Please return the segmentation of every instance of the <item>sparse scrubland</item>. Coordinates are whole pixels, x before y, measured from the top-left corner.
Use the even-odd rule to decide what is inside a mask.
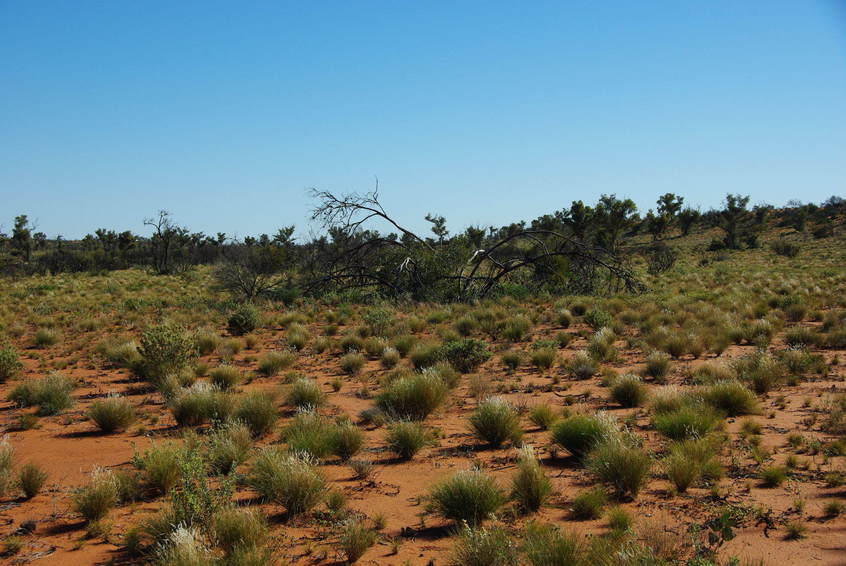
[[[550,256],[484,292],[472,279],[457,297],[441,276],[408,284],[400,294],[343,280],[334,289],[295,289],[272,279],[284,272],[256,268],[260,240],[241,250],[242,262],[147,270],[119,262],[109,271],[10,273],[0,287],[0,420],[0,526],[5,559],[60,564],[224,565],[369,563],[374,564],[701,566],[842,563],[846,512],[846,235],[841,207],[827,217],[810,210],[800,226],[795,211],[750,210],[735,197],[708,223],[673,201],[635,223],[584,230],[577,202],[559,217],[537,219],[534,230],[569,229],[568,236],[612,250],[622,272],[605,272],[566,255]],[[435,265],[446,228],[433,221],[436,238],[402,238],[419,270],[425,260]],[[562,272],[593,287],[557,286]],[[486,232],[457,235],[479,249]],[[604,214],[623,201],[607,201]]]

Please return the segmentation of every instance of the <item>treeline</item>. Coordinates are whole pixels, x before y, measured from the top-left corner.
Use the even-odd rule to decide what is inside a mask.
[[[675,261],[668,243],[697,229],[718,227],[721,235],[710,243],[709,250],[759,247],[760,233],[770,224],[812,233],[815,238],[829,238],[846,213],[846,200],[834,196],[818,205],[793,202],[780,209],[767,205],[750,206],[748,196],[728,194],[721,208],[702,212],[686,206],[683,197],[670,193],[658,197],[655,207],[641,214],[632,200],[604,194],[593,206],[575,200],[570,206],[534,219],[496,228],[470,227],[451,235],[444,217],[429,213],[425,218],[431,225],[430,235],[419,235],[403,227],[382,208],[376,192],[339,196],[326,192],[314,192],[316,203],[312,219],[322,222],[324,233],[308,241],[296,242],[292,225],[273,233],[235,240],[220,232],[212,236],[180,226],[165,210],[144,222],[149,231],[146,235],[100,229],[75,242],[36,231],[25,214],[15,217],[11,233],[0,233],[0,269],[6,275],[112,270],[143,266],[158,274],[176,274],[197,265],[216,264],[216,279],[222,287],[248,298],[291,291],[315,294],[362,288],[385,296],[405,296],[420,300],[461,300],[484,296],[510,285],[561,292],[593,293],[606,289],[637,289],[639,285],[627,265],[633,254],[648,254],[650,269],[660,270]],[[381,234],[372,224],[380,220],[395,230]],[[640,234],[648,235],[635,245],[632,238]]]

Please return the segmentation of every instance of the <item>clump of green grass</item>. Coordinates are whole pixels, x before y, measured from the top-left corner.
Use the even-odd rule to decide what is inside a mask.
[[[265,499],[281,505],[286,509],[289,517],[308,512],[322,500],[326,487],[326,482],[314,458],[305,454],[289,453],[274,447],[270,447],[261,451],[253,466],[248,483]]]
[[[518,414],[511,405],[501,398],[496,397],[487,399],[481,402],[470,418],[470,426],[476,437],[494,447],[498,447],[508,440],[516,444],[522,436]]]
[[[439,357],[444,360],[450,363],[454,369],[462,373],[469,373],[474,371],[492,355],[483,341],[472,339],[462,339],[464,340],[449,341],[441,347]]]
[[[534,452],[530,447],[525,447],[521,453],[516,472],[512,479],[511,497],[525,513],[536,512],[545,504],[551,494],[552,486]]]
[[[675,440],[683,440],[689,438],[699,438],[705,436],[716,427],[720,420],[711,408],[707,406],[686,404],[674,410],[658,413],[653,416],[653,424],[656,430],[668,438]]]
[[[243,375],[238,368],[230,365],[222,365],[210,371],[210,381],[214,386],[223,391],[232,389],[238,386],[243,380]]]
[[[627,374],[616,379],[611,387],[611,396],[613,400],[623,407],[637,407],[643,405],[648,396],[648,391],[646,387],[639,376],[632,374]]]
[[[331,444],[332,453],[343,461],[347,461],[359,452],[364,444],[364,434],[355,424],[348,420],[336,424],[331,431]]]
[[[701,395],[705,402],[729,416],[736,416],[748,414],[756,414],[760,411],[758,402],[753,393],[738,381],[731,380],[727,381],[720,381],[705,387],[701,391]]]
[[[515,566],[519,564],[518,550],[506,531],[502,527],[482,528],[475,528],[465,525],[461,530],[452,554],[451,563],[457,566]]]
[[[670,368],[670,357],[665,353],[657,350],[650,353],[646,359],[646,365],[644,369],[644,375],[652,378],[657,382],[661,383],[665,381]]]
[[[5,345],[0,348],[0,384],[17,376],[23,368],[23,365],[20,361],[17,351],[11,345]]]
[[[760,475],[761,482],[764,487],[773,488],[782,485],[788,478],[787,470],[783,467],[777,466],[769,466],[761,470]]]
[[[302,453],[318,459],[327,458],[334,450],[333,438],[333,427],[329,422],[314,411],[300,411],[291,422],[283,431],[282,437],[292,452]]]
[[[523,546],[523,550],[531,566],[577,566],[581,564],[585,553],[583,546],[576,535],[563,532],[557,525],[530,523],[527,528]]]
[[[261,325],[261,321],[260,314],[254,306],[245,303],[238,306],[231,312],[228,321],[228,328],[231,333],[235,335],[243,335],[252,332]]]
[[[358,561],[370,547],[374,545],[377,539],[377,535],[376,531],[368,527],[361,521],[353,518],[345,522],[341,528],[341,533],[339,539],[340,548],[343,554],[346,559],[347,563],[352,564]]]
[[[522,356],[518,351],[514,350],[508,350],[501,355],[501,359],[502,363],[509,371],[513,371],[517,369],[520,365],[522,360]]]
[[[558,419],[553,410],[548,404],[541,404],[536,406],[530,411],[529,416],[530,421],[534,424],[541,430],[549,430],[551,427]]]
[[[411,421],[399,421],[389,425],[386,435],[386,442],[389,449],[398,455],[398,457],[404,460],[410,460],[423,448],[432,442],[432,434],[422,423]]]
[[[10,392],[8,399],[22,407],[38,406],[38,416],[48,416],[58,414],[72,406],[73,402],[71,395],[76,383],[69,378],[57,373],[53,373],[43,378],[30,380],[19,384]]]
[[[182,448],[173,442],[158,444],[154,444],[143,454],[134,458],[135,465],[142,470],[146,484],[150,487],[164,494],[169,493],[177,484],[181,478],[180,458],[182,453]]]
[[[684,492],[701,478],[714,479],[721,475],[721,467],[715,457],[715,445],[712,439],[706,438],[696,438],[673,443],[670,447],[669,453],[661,463],[665,474],[679,492]]]
[[[418,343],[413,346],[408,355],[415,369],[422,369],[433,366],[442,359],[442,351],[439,345],[431,343]],[[399,351],[403,351],[398,346],[400,345],[395,343]]]
[[[206,448],[207,452],[206,458],[213,472],[223,474],[227,473],[245,462],[249,456],[253,443],[251,431],[248,426],[240,422],[234,422],[226,424],[215,429],[208,435]]]
[[[280,372],[290,367],[296,360],[296,354],[289,351],[274,351],[266,354],[260,359],[258,367],[258,372],[262,375],[269,377],[276,375]]]
[[[592,449],[587,457],[586,468],[600,480],[610,485],[620,497],[636,497],[648,478],[652,462],[648,453],[625,438],[612,436],[606,438]]]
[[[236,419],[244,423],[250,430],[253,436],[257,438],[261,437],[270,432],[278,419],[278,412],[275,405],[274,396],[270,393],[259,391],[255,391],[242,396],[239,400],[234,415]]]
[[[139,351],[142,360],[137,364],[137,369],[141,375],[154,383],[158,383],[171,375],[177,375],[188,367],[196,356],[196,340],[180,327],[169,324],[165,324],[148,328],[141,334],[141,345]]]
[[[203,383],[198,383],[191,387],[181,390],[169,403],[170,409],[178,426],[198,426],[210,422],[223,422],[230,416],[233,408],[229,394]]]
[[[354,375],[360,372],[366,362],[365,357],[360,353],[356,351],[351,351],[341,357],[339,363],[342,370],[349,375]]]
[[[567,365],[567,369],[573,378],[580,380],[587,380],[594,376],[598,371],[598,366],[591,356],[585,352],[578,352]]]
[[[95,423],[100,430],[106,433],[110,433],[128,428],[136,419],[135,409],[129,401],[123,397],[117,396],[110,396],[103,399],[96,400],[91,406],[87,414]]]
[[[56,330],[52,328],[42,328],[37,330],[34,339],[34,345],[38,348],[45,348],[56,344],[60,341],[61,337],[60,333]]]
[[[557,349],[549,347],[542,347],[533,350],[530,356],[532,365],[541,371],[550,369],[554,364],[558,355]]]
[[[401,377],[390,382],[384,389],[377,399],[377,405],[380,409],[393,418],[400,420],[423,420],[434,411],[445,401],[449,388],[439,376],[430,372]]]
[[[577,458],[581,458],[585,455],[604,438],[616,433],[616,428],[612,420],[604,415],[574,415],[555,423],[551,429],[552,439],[555,443]]]
[[[287,394],[286,399],[286,404],[299,408],[315,408],[319,407],[325,403],[325,395],[316,381],[304,377],[295,380]]]
[[[609,528],[613,531],[619,533],[625,532],[631,529],[633,522],[632,516],[621,506],[618,505],[613,507],[607,512],[606,516]]]
[[[465,522],[469,525],[478,525],[495,513],[506,500],[505,495],[492,478],[479,470],[468,470],[459,472],[435,485],[431,490],[430,494],[431,510],[446,519],[451,520],[459,524]]]
[[[72,494],[72,502],[74,511],[80,514],[87,522],[92,523],[104,519],[109,511],[117,505],[119,496],[118,487],[114,474],[109,471],[97,468],[93,473],[89,484],[78,489]]]
[[[39,466],[34,463],[27,463],[18,471],[18,484],[26,499],[32,499],[40,492],[48,477],[47,473]]]
[[[603,508],[608,501],[608,496],[604,489],[598,488],[594,488],[580,493],[574,498],[570,508],[573,518],[580,520],[586,520],[597,519],[601,516]]]

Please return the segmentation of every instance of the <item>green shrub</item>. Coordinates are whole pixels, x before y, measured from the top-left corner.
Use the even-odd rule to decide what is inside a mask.
[[[304,454],[288,453],[272,446],[261,451],[253,466],[248,483],[265,499],[281,505],[286,509],[289,517],[308,512],[320,503],[326,489],[326,483],[313,457]]]
[[[356,351],[351,351],[341,357],[339,363],[342,370],[347,374],[354,375],[358,373],[363,367],[366,361],[364,356],[360,353]]]
[[[244,423],[250,430],[253,436],[257,438],[262,436],[271,431],[278,418],[278,412],[276,408],[273,395],[266,392],[256,391],[246,394],[240,398],[234,415],[236,419]]]
[[[604,489],[598,488],[595,488],[579,493],[574,499],[570,508],[573,518],[583,520],[597,519],[601,516],[603,508],[608,500],[608,496]]]
[[[681,440],[691,438],[699,438],[705,436],[717,426],[720,418],[707,406],[685,405],[675,410],[654,415],[653,424],[659,432],[668,438],[675,440]]]
[[[464,337],[470,336],[478,330],[479,324],[477,320],[470,316],[464,316],[454,323],[454,327],[459,334]]]
[[[2,383],[17,376],[19,372],[23,369],[23,365],[20,361],[17,351],[11,346],[7,345],[0,348],[0,383]]]
[[[522,341],[526,336],[532,326],[531,320],[522,315],[520,315],[506,321],[502,330],[502,334],[505,338],[514,342]]]
[[[577,458],[581,458],[585,455],[604,438],[615,433],[616,429],[612,420],[604,415],[575,415],[554,423],[552,430],[552,440]]]
[[[648,478],[651,465],[651,458],[644,450],[620,438],[608,437],[591,450],[587,457],[586,466],[599,480],[611,485],[619,496],[635,498]]]
[[[269,529],[264,515],[257,510],[229,507],[215,514],[212,527],[212,537],[214,542],[228,557],[233,558],[245,550],[256,549],[262,547],[268,537]],[[233,560],[225,563],[235,566],[247,566],[253,562],[244,563]]]
[[[197,426],[211,422],[222,422],[228,419],[233,409],[230,396],[224,392],[202,383],[197,383],[192,387],[182,390],[170,402],[170,409],[178,426]]]
[[[519,366],[522,360],[521,354],[517,351],[513,350],[505,351],[501,356],[501,360],[504,366],[510,371],[516,370]]]
[[[164,494],[169,493],[181,479],[180,458],[183,450],[175,443],[171,442],[162,444],[153,444],[143,455],[135,457],[135,464],[143,471],[146,484]]]
[[[382,352],[380,358],[380,362],[382,366],[388,369],[395,367],[399,363],[401,356],[399,352],[395,348],[388,346]]]
[[[594,308],[584,314],[584,320],[595,332],[603,328],[612,326],[613,318],[608,312],[600,309]]]
[[[522,452],[517,467],[517,471],[512,479],[511,497],[520,507],[525,512],[537,512],[545,503],[551,494],[552,488],[550,481],[546,476],[540,463],[531,449],[525,448]]]
[[[346,559],[347,563],[351,564],[357,562],[364,554],[368,549],[374,545],[377,539],[377,533],[357,519],[350,519],[344,523],[342,527],[339,542],[342,552]]]
[[[563,532],[555,525],[540,525],[533,523],[527,527],[523,548],[526,557],[532,566],[579,566],[583,564],[584,550],[579,540],[575,535]]]
[[[13,470],[15,453],[14,448],[6,435],[0,438],[0,497],[4,497],[14,482],[13,475]]]
[[[576,379],[581,380],[589,379],[597,373],[598,367],[595,361],[585,352],[578,352],[567,365],[568,372]]]
[[[625,532],[632,528],[633,521],[632,516],[621,506],[615,506],[609,510],[607,514],[608,525],[614,532]]]
[[[98,468],[94,470],[89,484],[76,490],[72,495],[72,502],[74,511],[80,514],[87,522],[92,523],[105,518],[109,511],[117,505],[119,501],[118,485],[113,472]]]
[[[446,519],[451,520],[459,524],[465,522],[470,525],[477,525],[487,519],[505,503],[506,497],[493,479],[480,470],[467,470],[459,472],[435,485],[430,491],[431,510]]]
[[[22,407],[38,406],[38,416],[44,416],[56,415],[74,405],[71,395],[76,383],[71,379],[57,373],[53,373],[43,378],[26,381],[18,385],[10,392],[8,399]]]
[[[465,525],[460,531],[458,540],[455,545],[451,561],[455,566],[518,566],[519,559],[516,545],[510,539],[507,532],[502,527],[482,528],[472,528]]]
[[[386,435],[386,441],[388,448],[399,456],[402,460],[409,460],[415,456],[421,449],[432,442],[432,436],[422,423],[411,421],[399,421],[389,425]]]
[[[701,394],[706,403],[732,417],[747,414],[757,414],[759,411],[759,406],[754,394],[741,383],[734,380],[728,380],[715,383],[702,389]]]
[[[498,447],[508,440],[516,444],[522,436],[518,414],[504,399],[496,397],[487,399],[481,402],[470,418],[470,425],[476,437],[491,446]]]
[[[531,361],[534,366],[541,371],[550,369],[554,364],[557,358],[558,353],[556,349],[547,347],[532,350],[531,357]]]
[[[333,452],[333,426],[317,413],[312,411],[301,411],[283,431],[282,438],[288,445],[289,449],[293,452],[306,454],[317,459],[327,458]]]
[[[540,430],[549,430],[552,425],[558,420],[551,407],[547,404],[542,404],[533,408],[529,414],[529,418],[533,424],[535,424]]]
[[[347,335],[342,337],[339,343],[342,353],[359,352],[364,351],[364,340],[358,336],[352,335]]]
[[[623,407],[637,407],[642,405],[646,400],[649,392],[640,377],[633,374],[628,374],[617,379],[611,387],[611,395],[612,399]]]
[[[260,359],[258,366],[258,372],[262,375],[269,377],[276,375],[281,371],[290,367],[296,360],[296,354],[289,351],[276,351],[268,353]]]
[[[670,358],[666,353],[659,351],[653,351],[646,357],[646,366],[644,370],[644,375],[651,377],[658,382],[663,382],[668,374],[670,365]]]
[[[410,335],[403,335],[395,338],[392,345],[398,351],[402,357],[406,357],[410,353],[417,342],[417,337]]]
[[[232,389],[238,385],[243,381],[243,375],[239,369],[230,365],[222,365],[210,371],[210,381],[214,386],[223,391]]]
[[[286,404],[299,408],[315,408],[319,407],[325,403],[325,395],[315,380],[302,377],[294,381],[286,397]]]
[[[761,470],[760,477],[763,486],[770,488],[777,487],[783,484],[787,479],[787,471],[784,467],[774,466],[770,466]]]
[[[440,357],[448,362],[457,370],[462,373],[468,373],[473,371],[492,356],[486,345],[483,341],[472,339],[462,339],[464,340],[446,342],[441,349]]]
[[[110,396],[103,399],[97,400],[93,402],[88,412],[89,417],[94,421],[100,430],[106,433],[110,433],[128,428],[136,419],[135,409],[127,399],[119,396]]]
[[[34,339],[34,345],[39,348],[55,345],[60,341],[60,336],[59,332],[51,328],[42,328],[37,330]]]
[[[670,452],[664,459],[662,464],[664,471],[668,478],[674,485],[679,492],[684,492],[693,484],[701,478],[713,479],[719,476],[721,471],[719,463],[715,460],[715,444],[710,438],[697,438],[673,443],[670,448]]]
[[[308,332],[306,328],[298,324],[293,324],[287,329],[286,336],[286,341],[291,348],[296,351],[300,351],[304,349],[311,337],[310,333]]]
[[[440,377],[431,373],[431,372],[398,378],[387,385],[377,399],[377,405],[380,409],[393,418],[400,420],[412,420],[419,421],[424,419],[441,405],[446,398],[448,388]]]
[[[195,333],[195,345],[198,354],[202,356],[208,355],[214,352],[220,344],[220,337],[214,332],[207,330],[202,330]]]
[[[42,470],[41,467],[33,463],[27,463],[19,470],[18,477],[18,484],[23,492],[26,499],[31,499],[39,493],[47,479],[47,473]]]
[[[409,357],[415,369],[422,369],[433,366],[442,359],[442,348],[437,345],[428,343],[417,344],[410,350]]]
[[[229,473],[233,469],[247,460],[253,445],[253,441],[251,431],[248,426],[240,422],[233,422],[217,428],[209,434],[207,444],[207,459],[213,472],[223,474]]]
[[[612,329],[608,327],[603,327],[596,332],[590,339],[588,345],[587,352],[592,359],[602,362],[607,362],[614,361],[617,357],[617,351],[614,345],[617,338]]]
[[[345,421],[336,424],[331,432],[331,437],[332,453],[343,461],[346,461],[359,452],[364,444],[364,434],[355,424],[350,421]]]
[[[183,370],[189,367],[196,355],[196,344],[194,338],[177,325],[165,324],[149,328],[142,333],[140,352],[142,360],[139,364],[139,369],[143,377],[155,382],[159,382],[168,376],[178,374]]]
[[[252,332],[260,326],[260,316],[258,310],[253,306],[249,304],[241,304],[232,311],[228,319],[228,328],[231,333],[235,335],[243,335]]]

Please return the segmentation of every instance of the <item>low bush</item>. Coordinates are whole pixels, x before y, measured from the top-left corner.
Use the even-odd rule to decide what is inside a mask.
[[[665,380],[670,368],[670,358],[666,353],[659,351],[653,351],[646,357],[646,365],[644,369],[644,375],[652,378],[658,382],[662,382]]]
[[[669,454],[663,459],[662,466],[665,474],[679,492],[684,492],[701,478],[710,479],[715,479],[721,475],[721,467],[715,457],[715,442],[709,438],[697,438],[673,443],[670,447]]]
[[[709,406],[686,405],[672,411],[656,413],[653,418],[653,424],[656,430],[668,438],[675,440],[682,440],[690,438],[699,438],[705,436],[716,427],[720,419]]]
[[[514,350],[510,350],[505,352],[501,355],[501,360],[503,364],[509,371],[513,371],[517,369],[520,365],[522,360],[522,356],[518,351]]]
[[[325,402],[325,395],[318,384],[315,380],[303,377],[295,380],[288,392],[286,398],[286,404],[299,408],[316,408],[322,406]]]
[[[251,432],[247,425],[240,422],[233,422],[217,428],[208,435],[206,448],[207,452],[207,459],[212,471],[221,474],[226,474],[247,460],[253,445],[253,440]]]
[[[230,396],[214,387],[202,383],[198,383],[193,386],[182,390],[169,402],[170,409],[178,426],[197,426],[212,422],[223,422],[229,418],[233,408]]]
[[[433,366],[442,359],[442,350],[440,346],[432,343],[419,343],[414,346],[409,353],[409,357],[415,369],[422,369]]]
[[[558,419],[553,410],[548,404],[542,404],[533,408],[529,414],[529,420],[541,430],[549,430],[550,428]]]
[[[261,358],[258,365],[258,372],[262,375],[269,377],[276,375],[280,372],[290,367],[296,360],[296,353],[289,351],[276,351],[268,353]]]
[[[106,433],[110,433],[128,428],[135,421],[136,417],[135,409],[127,399],[119,396],[110,396],[103,399],[100,399],[93,402],[88,412],[88,416],[94,421],[99,429]]]
[[[474,528],[465,525],[459,533],[459,537],[454,548],[451,563],[457,566],[518,566],[519,562],[518,550],[515,544],[510,539],[506,530],[500,527],[484,528]]]
[[[343,461],[347,461],[360,451],[364,443],[364,434],[355,424],[350,421],[344,421],[335,425],[331,432],[331,450],[332,454],[338,457]]]
[[[34,345],[38,348],[42,348],[54,345],[60,341],[61,337],[57,330],[50,328],[42,328],[37,330],[34,339]]]
[[[278,418],[278,412],[275,405],[274,396],[268,392],[255,391],[247,394],[241,397],[238,402],[234,415],[236,419],[244,423],[250,430],[253,436],[257,438],[262,436],[271,431]]]
[[[141,360],[138,365],[138,369],[142,376],[156,383],[161,381],[170,375],[175,375],[189,367],[196,355],[196,340],[180,327],[170,324],[165,324],[149,328],[142,333],[140,350]]]
[[[590,326],[594,331],[598,331],[603,328],[612,326],[613,321],[613,317],[607,312],[601,309],[594,308],[584,313],[584,322]]]
[[[580,493],[574,498],[570,508],[573,518],[581,520],[585,520],[598,519],[602,514],[602,510],[608,500],[608,496],[604,489],[598,488],[594,488]]]
[[[262,547],[268,537],[269,529],[267,522],[263,514],[257,510],[228,507],[215,514],[211,528],[213,541],[224,553],[228,557],[233,558],[245,551]],[[232,560],[226,563],[235,566],[247,566],[255,563]]]
[[[709,386],[704,387],[701,391],[702,398],[713,407],[731,417],[748,414],[757,414],[759,410],[759,405],[755,395],[740,382],[733,380],[716,382]]]
[[[255,462],[248,483],[265,499],[281,505],[287,510],[289,518],[308,512],[321,502],[326,489],[326,483],[314,457],[302,454],[288,453],[275,447],[270,447],[262,450]]]
[[[584,552],[580,540],[576,535],[563,532],[556,526],[547,524],[541,525],[532,523],[528,526],[523,545],[523,550],[529,563],[533,566],[579,566],[583,564]]]
[[[528,448],[524,448],[520,456],[516,472],[512,479],[511,497],[524,512],[537,512],[545,503],[551,494],[552,486],[534,452]]]
[[[399,456],[402,460],[409,460],[415,456],[421,449],[432,442],[432,435],[422,423],[411,421],[399,421],[389,425],[386,435],[386,441],[388,448]]]
[[[283,431],[282,438],[288,445],[289,449],[293,452],[306,454],[317,459],[323,459],[332,454],[334,447],[333,440],[333,426],[317,413],[312,411],[303,411],[298,413],[292,421]]]
[[[760,476],[763,487],[773,488],[781,485],[788,479],[787,471],[784,467],[776,466],[772,466],[761,469]]]
[[[210,371],[210,381],[214,386],[223,391],[232,389],[239,385],[243,380],[243,375],[239,369],[230,365],[222,365]]]
[[[235,335],[243,335],[252,332],[259,327],[261,322],[258,310],[253,306],[249,304],[241,304],[230,313],[228,320],[228,328],[231,333]]]
[[[601,441],[606,437],[616,433],[616,428],[612,420],[606,416],[597,414],[598,415],[575,415],[556,422],[551,429],[552,439],[557,445],[565,449],[575,457],[580,458],[584,456]]]
[[[623,407],[637,407],[643,405],[648,396],[648,391],[640,377],[632,374],[628,374],[621,377],[616,380],[611,387],[611,396],[613,400]]]
[[[11,346],[6,345],[1,347],[0,348],[0,383],[4,382],[12,378],[16,377],[23,368],[23,365],[20,361],[17,351]]]
[[[58,414],[72,406],[73,402],[71,395],[76,383],[71,379],[60,374],[54,373],[43,378],[26,381],[16,386],[9,394],[8,399],[21,407],[38,406],[38,416],[48,416]]]
[[[557,358],[558,354],[556,349],[548,347],[544,347],[532,351],[530,358],[532,363],[538,370],[542,371],[550,369],[554,364]]]
[[[91,523],[102,520],[119,502],[119,494],[117,480],[112,472],[98,468],[94,470],[89,484],[78,489],[72,494],[72,502],[74,511],[80,514],[87,522]]]
[[[440,352],[440,358],[449,362],[453,368],[462,373],[468,373],[473,371],[492,356],[486,345],[483,341],[472,339],[464,339],[456,341],[450,341],[443,345]]]
[[[339,540],[340,548],[345,558],[347,563],[352,564],[358,561],[370,547],[374,545],[377,539],[377,533],[362,522],[356,519],[350,519],[342,525]]]
[[[148,486],[164,494],[169,493],[177,484],[180,480],[181,476],[180,458],[183,450],[174,442],[161,444],[153,444],[143,455],[134,457],[135,465],[143,471],[145,481]]]
[[[480,470],[466,470],[457,473],[435,485],[430,491],[431,510],[446,519],[451,520],[459,524],[463,522],[475,526],[487,519],[505,503],[506,497],[493,479]]]
[[[622,438],[608,437],[591,450],[587,456],[586,465],[587,469],[599,479],[613,487],[618,496],[635,498],[648,478],[651,465],[651,458],[643,449]]]
[[[470,418],[470,426],[476,437],[493,447],[498,447],[508,440],[516,444],[522,436],[518,415],[514,408],[503,399],[497,397],[487,399],[481,402]]]
[[[381,410],[395,419],[420,421],[424,419],[441,405],[446,398],[448,390],[447,386],[439,376],[430,372],[397,378],[387,385],[377,399],[377,405]]]
[[[346,373],[350,375],[354,375],[360,372],[360,370],[364,367],[366,360],[362,354],[356,351],[351,351],[341,357],[339,361],[340,368]]]
[[[584,352],[578,352],[567,365],[568,372],[576,379],[581,380],[587,380],[594,376],[598,370],[598,366],[591,356]]]
[[[39,466],[33,463],[27,463],[18,471],[18,484],[26,499],[31,499],[37,495],[41,490],[48,477],[47,473]]]

